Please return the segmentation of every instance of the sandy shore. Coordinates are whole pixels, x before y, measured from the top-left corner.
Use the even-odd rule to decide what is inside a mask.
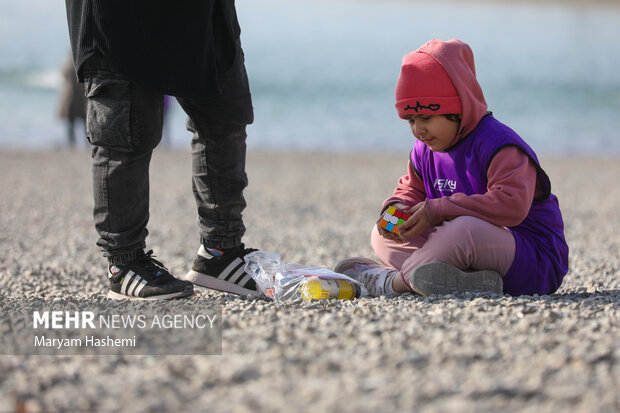
[[[189,301],[196,306],[221,305],[223,313],[223,356],[0,356],[0,411],[220,411],[243,412],[272,411],[421,411],[608,412],[620,410],[620,310],[619,159],[542,158],[564,213],[567,239],[571,249],[571,269],[558,293],[551,296],[500,297],[468,294],[426,298],[409,295],[388,299],[363,299],[352,301],[274,303],[203,291]],[[3,326],[18,310],[37,303],[116,306],[99,298],[106,293],[105,265],[95,245],[97,237],[91,222],[90,160],[88,152],[1,152],[0,157],[0,307]],[[367,238],[382,200],[389,195],[406,165],[406,155],[250,154],[248,161],[249,187],[246,192],[246,245],[280,253],[286,262],[329,267],[348,256],[372,256]],[[173,273],[181,274],[188,270],[198,245],[194,206],[190,185],[190,155],[185,153],[161,151],[154,156],[151,172],[152,191],[149,245]],[[180,304],[154,303],[152,308],[163,308]]]

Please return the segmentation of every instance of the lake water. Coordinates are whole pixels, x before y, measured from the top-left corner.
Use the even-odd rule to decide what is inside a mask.
[[[541,154],[620,154],[620,6],[608,5],[518,4],[489,2],[439,2],[347,0],[237,0],[243,43],[255,106],[255,123],[248,128],[250,149],[407,151],[413,143],[407,124],[398,118],[394,106],[394,89],[402,57],[431,38],[458,38],[470,44],[475,54],[478,76],[489,106],[497,118],[512,127]],[[57,0],[1,0],[0,5],[0,147],[45,148],[62,146],[65,142],[64,126],[54,115],[60,81],[59,70],[69,48],[64,3]],[[167,142],[176,147],[189,147],[190,136],[184,127],[184,115],[178,106],[174,106],[167,121]]]

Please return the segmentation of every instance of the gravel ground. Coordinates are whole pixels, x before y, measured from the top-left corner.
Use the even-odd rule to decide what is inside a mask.
[[[424,298],[412,295],[390,298],[319,302],[271,302],[202,290],[187,302],[199,308],[221,305],[223,313],[222,355],[200,356],[13,356],[0,356],[0,411],[17,412],[60,411],[202,411],[247,412],[274,411],[414,411],[427,412],[485,411],[532,412],[620,412],[620,346],[619,233],[620,159],[543,158],[564,214],[567,240],[571,249],[570,271],[556,295],[517,297],[467,294]],[[91,222],[90,158],[88,152],[4,152],[0,152],[0,316],[6,323],[19,309],[34,305],[99,305],[118,310],[121,304],[100,298],[106,293],[105,264],[95,245],[97,237]],[[341,259],[351,256],[370,256],[369,233],[382,202],[406,167],[405,155],[351,155],[251,153],[248,160],[249,177],[246,245],[280,253],[284,261],[330,268]],[[176,275],[187,271],[198,245],[194,205],[190,185],[190,157],[187,153],[161,151],[154,155],[151,171],[151,215],[148,245]],[[154,310],[185,304],[149,303]]]

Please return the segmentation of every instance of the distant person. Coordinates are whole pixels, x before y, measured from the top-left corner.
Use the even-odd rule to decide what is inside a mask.
[[[476,80],[473,53],[468,45],[458,40],[433,40],[404,57],[396,89],[396,108],[400,117],[407,120],[416,139],[408,164],[408,173],[400,178],[393,195],[384,202],[383,211],[372,232],[371,246],[383,265],[365,258],[353,258],[340,262],[335,269],[362,282],[373,296],[409,292],[425,295],[454,293],[464,291],[484,291],[514,295],[529,294],[551,294],[558,289],[568,269],[568,247],[565,240],[562,216],[556,196],[551,193],[550,181],[530,146],[510,128],[500,122],[489,112],[480,86]],[[413,215],[398,226],[398,234],[382,218],[390,205]]]
[[[70,147],[76,146],[76,135],[75,130],[76,120],[80,125],[80,130],[82,130],[84,122],[86,118],[86,98],[84,94],[84,85],[78,82],[75,71],[72,57],[70,53],[62,66],[62,75],[63,81],[61,87],[58,105],[58,109],[57,113],[59,118],[66,120],[67,126],[67,140]]]
[[[162,144],[167,147],[171,147],[171,138],[169,128],[170,130],[170,111],[173,104],[174,96],[164,95],[164,113],[163,117],[162,138]]]
[[[245,169],[246,151],[246,125],[253,122],[253,108],[240,40],[240,29],[233,0],[193,0],[178,2],[95,0],[66,0],[69,30],[77,75],[81,82],[85,82],[88,99],[87,135],[92,147],[94,194],[94,223],[100,237],[97,243],[108,261],[109,298],[168,299],[193,295],[193,283],[218,290],[243,295],[256,293],[256,284],[244,270],[243,256],[254,250],[245,248],[242,239],[245,229],[241,214],[246,205],[242,192],[248,183]],[[153,150],[161,141],[165,94],[175,97],[188,116],[187,128],[192,134],[192,169],[193,191],[197,205],[200,243],[196,258],[184,281],[173,277],[162,263],[153,258],[152,251],[146,252],[147,223],[149,219],[149,164]]]

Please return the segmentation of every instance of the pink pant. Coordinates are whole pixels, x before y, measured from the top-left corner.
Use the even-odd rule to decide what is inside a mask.
[[[515,255],[515,241],[511,232],[507,229],[470,216],[461,216],[428,230],[419,237],[399,243],[387,239],[380,236],[375,225],[371,235],[371,245],[376,255],[386,266],[398,270],[404,282],[408,287],[408,275],[419,265],[432,262],[443,262],[454,266],[462,270],[493,270],[504,276],[512,265]]]

